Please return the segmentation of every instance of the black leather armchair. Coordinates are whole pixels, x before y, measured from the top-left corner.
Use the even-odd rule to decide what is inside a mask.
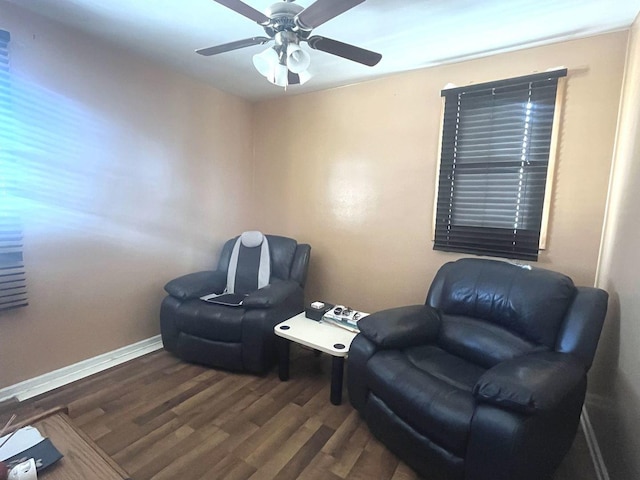
[[[425,305],[402,307],[378,312],[359,321],[361,333],[354,340],[350,348],[347,375],[350,400],[363,416],[372,432],[403,460],[428,479],[501,480],[539,480],[547,478],[556,468],[570,447],[576,434],[586,389],[587,372],[591,365],[606,312],[608,295],[601,289],[574,286],[570,278],[555,272],[535,268],[529,269],[499,261],[479,259],[465,259],[443,265],[432,283]]]
[[[271,273],[269,285],[249,293],[239,308],[203,302],[199,297],[212,293],[222,293],[227,284],[227,273],[237,237],[226,242],[222,250],[217,270],[192,273],[168,282],[165,289],[169,295],[163,300],[160,313],[161,335],[165,349],[188,361],[230,370],[263,373],[276,362],[276,338],[272,330],[276,324],[303,311],[304,305],[304,290],[311,247],[306,244],[298,244],[294,239],[273,235],[264,235],[268,240]]]

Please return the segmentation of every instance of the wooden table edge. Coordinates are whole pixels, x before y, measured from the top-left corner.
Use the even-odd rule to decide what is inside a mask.
[[[90,437],[75,424],[69,416],[69,408],[61,405],[40,413],[34,415],[14,425],[7,429],[7,433],[29,425],[32,425],[47,418],[57,415],[86,443],[119,475],[125,480],[131,480],[129,474],[108,455],[102,448],[98,446],[94,440]]]

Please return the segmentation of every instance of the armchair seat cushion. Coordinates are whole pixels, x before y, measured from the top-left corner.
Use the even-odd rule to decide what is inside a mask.
[[[537,344],[529,341],[501,326],[466,316],[441,314],[441,326],[437,344],[452,354],[458,355],[473,363],[489,368],[502,362],[529,353],[549,350],[546,346]]]
[[[472,389],[485,370],[462,359],[454,356],[435,346],[429,345],[401,350],[392,350],[380,351],[369,360],[367,371],[367,382],[370,387],[382,401],[404,421],[412,426],[419,433],[438,445],[459,456],[464,456],[473,415],[476,403],[472,393]]]
[[[461,390],[472,392],[477,382],[486,371],[485,369],[478,365],[467,361],[460,357],[453,355],[439,347],[434,345],[426,345],[405,349],[404,353],[412,366],[424,372],[424,374],[431,375]]]
[[[178,329],[186,334],[201,338],[208,340],[224,342],[241,342],[242,338],[242,323],[245,312],[243,309],[208,303],[199,299],[192,299],[181,304],[178,308],[176,314],[176,325]]]

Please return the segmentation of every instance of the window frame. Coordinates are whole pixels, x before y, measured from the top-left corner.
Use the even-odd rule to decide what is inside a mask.
[[[441,92],[442,104],[440,118],[440,127],[438,141],[438,153],[435,174],[435,184],[433,205],[431,238],[434,250],[463,254],[469,254],[512,259],[537,261],[541,251],[547,250],[548,238],[548,231],[558,150],[561,120],[566,88],[566,77],[568,72],[566,68],[556,68],[544,72],[466,86],[467,87],[447,86]],[[508,255],[495,252],[478,253],[470,248],[466,252],[461,249],[436,248],[436,235],[438,215],[438,201],[440,193],[440,183],[443,153],[443,139],[445,132],[445,111],[447,99],[447,95],[451,96],[452,92],[472,92],[487,89],[503,87],[550,79],[556,79],[556,91],[553,117],[551,123],[551,131],[544,193],[541,210],[541,222],[539,230],[538,249],[536,255]]]

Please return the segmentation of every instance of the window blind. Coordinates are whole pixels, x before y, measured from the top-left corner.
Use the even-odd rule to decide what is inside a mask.
[[[10,123],[11,101],[10,88],[8,47],[10,39],[9,32],[0,29],[0,124],[4,126],[0,134],[0,310],[28,305],[23,257],[22,231],[19,216],[14,204],[12,195],[13,177],[9,153],[7,147],[11,140],[8,135],[7,127]]]
[[[442,144],[436,211],[434,249],[516,259],[537,260],[557,89],[558,78],[566,75],[566,69],[552,72],[447,90],[441,92],[445,98]]]

